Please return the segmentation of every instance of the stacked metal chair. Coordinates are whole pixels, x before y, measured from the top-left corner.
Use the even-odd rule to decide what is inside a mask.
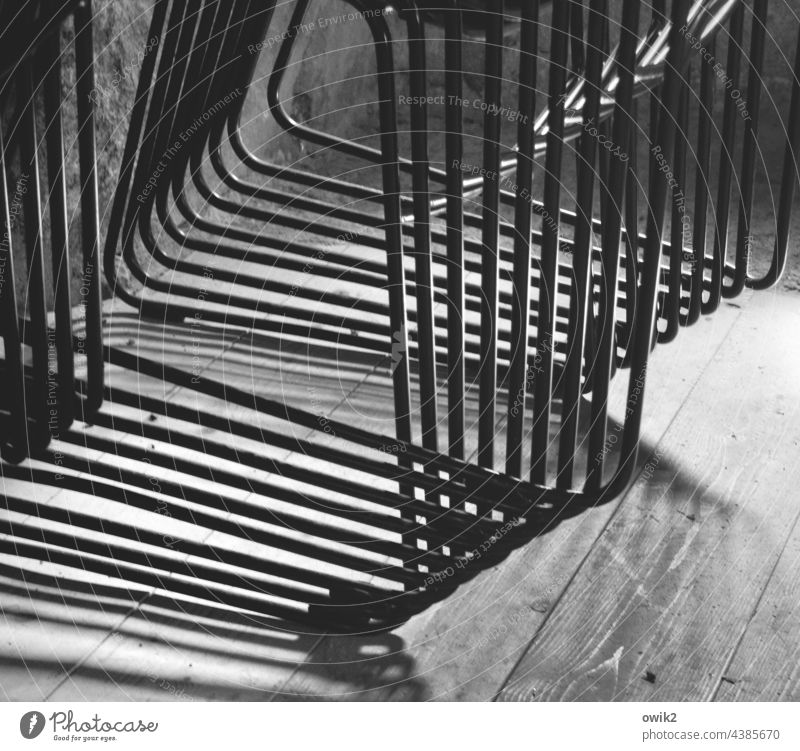
[[[4,404],[9,413],[2,448],[6,461],[19,461],[33,450],[47,447],[52,432],[70,428],[75,415],[73,301],[70,283],[70,221],[67,198],[62,89],[62,51],[61,29],[67,18],[74,20],[75,40],[73,54],[77,83],[71,99],[73,132],[79,154],[82,257],[81,312],[83,334],[78,345],[81,354],[89,361],[86,388],[80,395],[89,410],[96,410],[102,402],[103,365],[102,361],[99,239],[93,110],[89,94],[93,88],[92,68],[93,60],[91,14],[85,3],[62,2],[47,8],[37,2],[3,9],[2,106],[0,210],[4,227],[3,240],[2,304],[5,377]],[[18,305],[12,236],[15,225],[23,237],[27,264],[23,301]],[[54,316],[48,319],[45,264],[46,249],[52,259],[51,292]],[[43,233],[42,220],[46,208],[48,220],[48,237]],[[29,365],[31,383],[25,388],[24,366]],[[41,184],[40,166],[47,170],[47,186]],[[43,118],[46,128],[38,127]],[[40,199],[47,192],[47,202]]]
[[[375,138],[345,137],[297,119],[284,99],[286,78],[299,65],[297,41],[315,25],[310,0],[295,0],[288,24],[277,28],[275,1],[156,0],[102,260],[114,303],[165,340],[183,330],[197,337],[247,337],[246,356],[274,369],[282,351],[320,351],[366,376],[377,373],[378,393],[391,399],[392,435],[378,422],[355,425],[258,386],[230,378],[231,365],[197,371],[116,340],[112,313],[101,344],[91,84],[91,11],[86,3],[67,3],[51,18],[30,2],[31,54],[4,62],[4,92],[14,90],[21,106],[3,108],[3,174],[13,153],[37,175],[36,152],[45,149],[52,188],[47,200],[53,262],[62,271],[69,263],[63,215],[63,145],[60,137],[57,32],[66,15],[75,17],[84,258],[90,293],[77,335],[71,328],[69,285],[54,272],[55,324],[46,315],[39,185],[25,197],[28,305],[20,323],[12,283],[3,287],[7,436],[3,473],[100,497],[150,516],[150,523],[65,510],[9,494],[0,551],[51,561],[218,604],[346,631],[391,627],[445,596],[463,581],[569,515],[620,494],[635,475],[650,351],[745,289],[770,287],[785,267],[800,131],[800,57],[795,75],[774,246],[763,278],[748,273],[768,0],[680,0],[643,4],[640,0],[539,3],[402,2],[396,19],[379,3],[354,1],[347,21],[367,26],[375,62]],[[270,160],[252,146],[247,104],[263,88],[270,127],[283,129],[311,165],[322,155],[337,165],[334,171]],[[170,520],[228,535],[223,541],[166,539],[157,503],[168,503]],[[131,387],[139,377],[198,396],[196,403],[178,403]],[[32,93],[42,86],[47,136],[38,142]],[[611,428],[609,407],[615,374],[624,407],[621,423]],[[714,104],[716,47],[726,49],[722,95]],[[59,441],[91,453],[47,448],[55,432]],[[692,205],[691,237],[683,218]],[[464,94],[478,83],[481,97]]]

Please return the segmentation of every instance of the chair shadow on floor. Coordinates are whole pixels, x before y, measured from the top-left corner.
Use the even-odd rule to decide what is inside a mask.
[[[74,665],[10,654],[1,660],[10,667],[22,663],[33,673],[42,670],[64,670],[65,676],[53,697],[56,701],[66,691],[70,696],[98,700],[112,691],[122,697],[162,700],[284,700],[355,699],[377,689],[390,700],[418,701],[430,698],[424,677],[416,675],[416,663],[403,638],[389,631],[360,634],[332,634],[300,624],[173,597],[164,592],[143,592],[121,584],[101,585],[64,574],[50,575],[3,565],[0,574],[17,579],[18,585],[5,580],[0,591],[30,601],[29,617],[55,633],[104,627],[96,612],[114,616],[120,622],[105,634],[102,645]],[[722,499],[696,494],[701,484],[696,478],[683,476],[677,463],[645,445],[641,456],[656,457],[637,481],[662,483],[666,502],[717,507]],[[468,599],[471,587],[480,587],[515,546],[535,543],[535,538],[552,531],[555,525],[530,537],[515,539],[503,553],[467,567],[457,596]],[[205,665],[204,675],[196,676],[193,666]],[[46,602],[50,607],[44,617],[36,612]],[[216,669],[222,677],[215,681],[209,677]],[[434,607],[447,609],[446,598]],[[675,509],[687,516],[690,510]]]
[[[73,663],[23,654],[0,656],[0,665],[26,668],[33,676],[45,672],[64,672],[61,680],[50,699],[58,700],[65,690],[71,698],[99,700],[124,698],[160,700],[213,701],[314,700],[320,698],[313,689],[325,680],[322,671],[330,672],[332,654],[326,649],[326,662],[315,662],[315,651],[324,635],[253,614],[225,610],[205,604],[182,601],[159,594],[27,571],[17,586],[9,578],[0,583],[0,593],[15,600],[14,614],[36,620],[37,627],[66,643],[70,633],[107,629],[107,617],[119,619],[119,624],[99,638],[94,652]],[[354,695],[370,687],[381,675],[403,687],[403,700],[416,701],[426,697],[422,682],[412,679],[413,661],[404,651],[404,641],[390,633],[364,635],[357,640],[337,640],[335,655],[340,684]],[[221,677],[217,683],[195,675],[191,665],[210,664],[218,669]],[[280,691],[299,666],[304,665],[304,684]],[[359,662],[358,681],[347,681],[348,665]],[[0,574],[20,576],[20,570],[2,564]],[[321,672],[316,681],[312,679],[317,668]]]

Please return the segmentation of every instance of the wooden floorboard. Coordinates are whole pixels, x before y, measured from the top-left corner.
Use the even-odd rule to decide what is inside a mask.
[[[320,698],[347,698],[385,700],[405,700],[412,698],[459,700],[486,700],[496,693],[526,647],[532,633],[541,625],[615,509],[615,501],[566,521],[513,554],[500,565],[479,575],[442,603],[396,630],[405,655],[414,668],[404,680],[388,669],[394,656],[376,655],[372,660],[348,660],[359,637],[330,636],[320,644],[280,693],[280,697],[307,694]],[[670,347],[655,351],[644,433],[645,459],[671,422],[679,408],[703,373],[717,347],[724,341],[740,312],[729,306]],[[351,683],[370,686],[352,694]]]
[[[744,313],[656,449],[664,456],[650,480],[641,480],[625,498],[560,602],[540,630],[531,633],[532,643],[505,686],[500,698],[574,699],[591,700],[706,700],[712,698],[777,562],[800,510],[797,494],[800,471],[795,459],[800,431],[800,348],[786,336],[800,324],[800,316],[794,299],[768,294],[751,298]]]
[[[75,591],[75,587],[65,590],[37,579],[48,566],[36,563],[29,572],[30,579],[21,579],[17,571],[11,572],[11,556],[0,556],[0,572],[0,586],[0,698],[6,701],[44,700],[52,694],[81,660],[98,648],[135,607],[143,592],[114,590],[101,591],[100,578],[86,578],[95,583],[90,591]]]
[[[152,596],[118,625],[101,644],[83,659],[47,698],[54,701],[114,700],[191,701],[260,701],[268,698],[278,685],[287,679],[319,639],[319,635],[298,633],[284,624],[228,611],[223,619],[207,605],[182,601],[177,604],[162,597]]]

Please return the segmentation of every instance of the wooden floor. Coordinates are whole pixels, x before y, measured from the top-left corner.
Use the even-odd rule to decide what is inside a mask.
[[[366,637],[302,634],[233,615],[222,621],[188,600],[179,609],[152,590],[120,587],[91,577],[67,591],[55,589],[33,564],[24,586],[10,557],[0,555],[0,698],[19,700],[527,700],[800,700],[800,366],[800,298],[794,293],[766,292],[738,299],[655,353],[649,376],[640,478],[623,497],[563,522],[458,589],[450,598],[390,633]],[[349,410],[376,409],[369,376],[343,384],[341,368],[334,374]],[[203,371],[220,365],[213,346],[201,350],[165,336],[190,352]],[[59,503],[54,490],[29,488],[43,503]],[[138,326],[118,335],[147,340],[147,330]],[[3,492],[10,492],[16,481],[4,478]],[[323,408],[332,414],[342,405],[330,403]],[[223,343],[233,353],[239,341]],[[180,399],[178,389],[163,398]]]

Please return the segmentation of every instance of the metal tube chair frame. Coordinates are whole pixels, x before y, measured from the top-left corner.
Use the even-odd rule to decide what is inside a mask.
[[[283,125],[289,132],[295,132],[312,141],[356,155],[373,159],[380,159],[380,153],[357,144],[316,131],[292,121],[286,114],[278,98],[282,70],[285,69],[291,50],[291,46],[296,34],[290,34],[282,46],[275,67],[275,72],[269,82],[269,91],[271,112],[279,123]],[[680,270],[681,258],[680,254],[670,254],[670,267],[665,275],[668,279],[669,291],[665,307],[668,324],[666,331],[659,333],[659,341],[668,341],[675,337],[680,317],[680,291],[683,280]],[[450,402],[449,409],[451,417],[449,449],[452,455],[457,456],[461,453],[460,446],[463,434],[463,418],[459,417],[459,404],[463,404],[463,377],[460,373],[464,366],[459,366],[458,359],[454,353],[455,360],[449,364],[451,375],[455,369],[457,377],[451,378],[449,393]],[[709,300],[703,305],[703,313],[711,312],[719,303],[719,299],[723,292],[721,264],[724,255],[722,246],[723,238],[727,233],[727,211],[720,211],[717,216],[726,218],[721,219],[716,231],[714,256],[711,265],[712,275]],[[224,125],[221,118],[218,126],[209,128],[212,133],[209,149],[211,162],[220,176],[226,181],[228,186],[248,195],[264,195],[272,200],[276,200],[275,191],[258,190],[256,186],[243,184],[222,166],[219,147],[221,134]],[[300,175],[299,171],[283,169],[259,163],[252,155],[248,155],[236,126],[237,108],[232,108],[228,123],[229,136],[239,156],[243,158],[249,157],[249,166],[261,167],[269,176],[290,174],[291,178],[303,180],[307,183],[312,176],[308,175]],[[436,358],[425,357],[426,366],[422,366],[426,372],[420,376],[424,392],[422,400],[426,407],[428,413],[423,430],[423,441],[428,440],[429,445],[435,445],[435,420],[431,405],[435,405],[435,388],[430,366]],[[754,35],[752,44],[754,53],[751,57],[751,86],[754,97],[758,97],[760,76],[759,71],[763,55],[763,21],[766,6],[758,4],[754,18],[754,28],[762,33]],[[725,272],[734,276],[734,285],[729,288],[731,294],[744,285],[746,272],[745,251],[744,247],[746,236],[740,231],[737,242],[736,262],[735,266],[727,266]],[[192,176],[203,197],[213,205],[223,208],[230,208],[230,203],[218,198],[203,180],[199,162],[200,153],[196,150],[193,154],[195,161]],[[414,190],[414,199],[424,198],[427,194],[427,178],[437,172],[422,163],[422,158],[415,160],[398,160],[400,167],[411,169],[415,166],[419,168],[417,183],[419,190]],[[663,54],[663,44],[665,23],[663,19],[655,18],[646,42],[639,45],[637,52],[641,58],[641,47],[656,55],[659,48]],[[684,319],[684,323],[691,323],[699,315],[697,305],[703,288],[702,277],[703,264],[693,264],[695,278],[689,282],[693,301],[692,308]],[[398,419],[404,422],[409,402],[406,385],[408,377],[401,366],[396,373],[396,395]],[[491,433],[489,428],[493,411],[490,406],[492,391],[488,385],[482,390],[485,409],[482,410],[482,416],[487,416],[484,421],[483,437],[481,450],[486,458],[491,450]],[[413,230],[416,235],[415,249],[421,241],[423,250],[414,254],[415,260],[423,259],[420,277],[426,279],[425,259],[430,255],[425,250],[425,244],[428,240],[426,217],[424,215],[419,222],[415,222]],[[757,112],[755,118],[747,123],[747,140],[748,148],[743,158],[746,176],[752,171],[755,157],[753,135],[757,127]],[[724,174],[720,181],[719,197],[723,207],[727,209],[730,204],[731,161],[725,161]],[[393,320],[392,330],[396,333],[405,330],[405,321],[406,317],[402,301],[396,301],[390,305],[390,316]],[[728,2],[721,5],[720,14],[728,13],[733,5],[737,5],[737,9],[733,12],[732,25],[734,29],[733,39],[740,37],[744,9],[742,5]],[[300,206],[326,212],[327,217],[345,214],[351,217],[353,212],[339,210],[331,204],[325,205],[315,204],[311,201],[299,201]],[[732,116],[733,101],[725,104],[725,124],[727,129],[724,138],[726,145],[732,140],[735,132],[736,118]],[[172,185],[176,200],[188,221],[195,222],[199,219],[196,212],[192,214],[173,181]],[[387,32],[385,21],[378,16],[370,16],[369,21],[377,41],[382,33],[385,39]],[[409,22],[411,44],[421,37],[419,16],[411,13]],[[167,229],[175,234],[177,240],[185,243],[185,237],[180,237],[175,227],[166,216],[166,203],[160,203],[160,218]],[[302,22],[308,3],[302,1],[296,5],[292,21],[292,28],[297,28]],[[507,472],[518,477],[520,473],[515,456],[518,451],[509,451]],[[433,321],[426,295],[421,295],[422,302],[419,306],[419,316]],[[463,338],[457,328],[449,332],[449,340],[456,343],[450,350],[457,353],[463,350],[458,344]],[[433,350],[429,337],[424,333],[419,338],[420,353],[424,349],[429,356]],[[698,26],[698,11],[702,9],[702,3],[695,3],[687,10],[686,17],[694,16],[695,23],[692,29]],[[385,195],[394,196],[397,191],[373,191],[368,197],[362,189],[361,195],[367,198],[381,200]],[[729,56],[734,68],[738,69],[741,51],[734,43]],[[463,180],[456,181],[452,174],[448,175],[446,170],[443,176],[440,171],[438,176],[445,180],[450,179],[457,191],[463,192]],[[752,197],[749,202],[743,199],[742,215],[740,219],[740,230],[747,224],[748,205],[752,203]],[[189,266],[168,260],[155,248],[159,260],[182,270],[189,270]],[[562,31],[566,41],[569,31],[569,24],[575,15],[564,14]],[[458,219],[457,195],[448,190],[453,216]],[[549,403],[544,394],[548,379],[539,379],[540,402]],[[462,285],[458,283],[457,272],[447,283],[453,282],[451,291],[458,297],[458,291]],[[450,232],[446,240],[455,249],[459,242],[458,233]],[[398,435],[405,438],[409,437],[409,426],[405,424],[398,424]],[[517,362],[512,370],[516,375],[516,385],[519,386],[519,373],[525,369]],[[261,279],[239,279],[238,282],[255,285],[261,284]],[[218,234],[223,234],[220,227],[212,227],[204,221],[202,228],[211,230]],[[490,265],[489,256],[496,257],[496,253],[484,253],[484,270]],[[396,116],[392,107],[387,105],[387,117],[394,120]],[[485,377],[489,379],[496,368],[488,367],[483,369],[481,373],[489,373]],[[363,12],[376,9],[365,5],[353,5]],[[366,223],[375,225],[375,217],[362,215]],[[636,297],[636,286],[629,281],[627,286],[632,293],[632,297]],[[458,55],[454,41],[450,46],[451,58]],[[645,71],[650,63],[645,51],[644,56]],[[457,12],[450,15],[456,25],[459,17]],[[751,279],[752,286],[759,286],[763,281]],[[570,481],[565,474],[564,487],[570,487]],[[457,125],[457,112],[452,112],[453,123]],[[547,428],[547,420],[541,420],[536,423]],[[653,52],[653,39],[662,41],[654,46],[657,51]],[[424,144],[417,149],[419,155],[424,153]],[[421,289],[430,289],[434,284],[421,285]],[[424,326],[424,332],[433,331],[434,327]],[[519,432],[519,425],[514,425],[511,432]],[[541,467],[536,472],[541,482],[542,471]],[[391,70],[378,69],[381,76]],[[481,319],[485,322],[491,318],[484,314]],[[271,221],[280,218],[270,215],[267,219]],[[386,222],[387,227],[392,227],[398,223]],[[162,190],[160,197],[166,200],[166,193]],[[430,205],[430,201],[424,201],[426,211]],[[341,185],[337,183],[332,189],[341,189]],[[235,207],[239,210],[247,211],[247,207]],[[602,81],[594,84],[602,89]],[[356,236],[356,241],[362,241],[364,237]],[[263,214],[256,213],[256,217],[265,218]],[[597,111],[597,118],[601,118],[601,110]],[[417,204],[422,207],[423,201],[418,199]],[[487,277],[490,281],[493,275],[487,272]],[[400,241],[395,238],[395,245],[401,245]],[[640,240],[643,244],[647,239],[641,236]],[[572,452],[566,451],[565,456],[570,457]],[[458,36],[457,28],[451,36]],[[405,232],[410,233],[411,228],[405,227]],[[456,270],[462,264],[455,262]],[[673,234],[677,226],[673,221]],[[492,352],[492,347],[488,346],[484,348]],[[541,117],[537,123],[541,125],[543,121]],[[698,204],[702,195],[698,192]],[[511,390],[516,394],[520,388]],[[447,65],[448,70],[456,66]],[[706,71],[706,82],[710,74]],[[779,266],[776,256],[775,267]],[[553,142],[563,140],[557,137]],[[256,31],[261,31],[256,23]],[[399,280],[399,272],[394,276]],[[620,229],[621,237],[626,238]],[[387,101],[385,97],[381,97],[383,102]],[[457,248],[453,253],[458,256]],[[521,132],[521,136],[526,136],[525,132]],[[330,228],[331,234],[336,228]],[[668,251],[670,245],[664,245]],[[401,350],[405,343],[401,342]],[[546,351],[543,356],[547,360]],[[479,220],[481,216],[474,216]],[[543,311],[536,311],[541,315]],[[486,464],[493,464],[487,460]],[[326,188],[331,187],[326,183]],[[396,150],[390,147],[390,151]],[[601,405],[603,400],[598,401]]]

